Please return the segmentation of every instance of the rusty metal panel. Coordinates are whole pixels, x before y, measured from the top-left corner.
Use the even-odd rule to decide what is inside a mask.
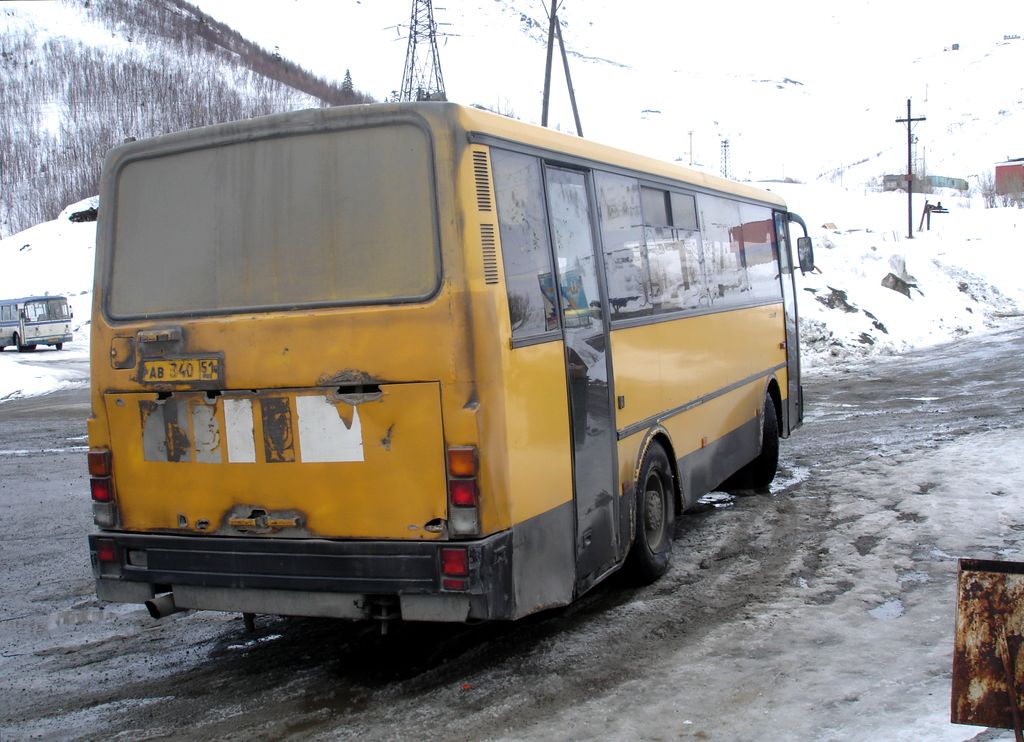
[[[435,539],[443,537],[433,526],[447,517],[447,491],[440,386],[436,381],[375,385],[368,391],[342,393],[337,386],[259,390],[228,390],[219,394],[191,391],[106,394],[104,407],[115,443],[114,476],[124,530],[160,530],[296,537]]]
[[[1024,563],[966,559],[959,560],[957,616],[954,644],[951,707],[951,722],[956,723],[1020,730],[1020,704],[1024,674]]]

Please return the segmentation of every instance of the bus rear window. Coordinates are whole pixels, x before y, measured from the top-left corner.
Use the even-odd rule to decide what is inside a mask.
[[[441,280],[431,150],[428,132],[410,123],[279,137],[221,145],[130,161],[118,173],[115,219],[109,263],[107,309],[114,318],[268,310],[300,306],[362,304],[423,300],[434,293]]]

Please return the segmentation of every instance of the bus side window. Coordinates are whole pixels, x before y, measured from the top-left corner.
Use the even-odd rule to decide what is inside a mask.
[[[741,207],[744,260],[750,287],[751,300],[755,301],[773,300],[777,301],[781,299],[781,289],[779,278],[778,244],[774,237],[774,222],[770,208],[743,203]]]
[[[648,316],[652,313],[651,290],[644,245],[639,182],[634,178],[597,172],[595,176],[604,258],[612,320]]]
[[[721,308],[741,305],[749,299],[749,286],[744,259],[742,236],[743,222],[740,216],[740,204],[736,201],[700,193],[699,200],[702,226],[704,262],[708,280],[711,306]]]
[[[503,262],[507,288],[512,337],[513,341],[558,330],[558,319],[554,298],[555,282],[553,278],[540,164],[537,158],[492,148],[491,156]]]

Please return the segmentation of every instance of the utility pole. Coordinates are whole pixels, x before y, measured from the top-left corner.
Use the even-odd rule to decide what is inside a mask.
[[[908,213],[908,239],[913,239],[913,214],[912,201],[913,179],[913,146],[912,127],[914,123],[927,120],[923,117],[913,118],[911,114],[911,99],[907,98],[907,117],[894,120],[898,123],[905,123],[907,130],[907,175]]]
[[[550,90],[554,41],[556,36],[560,47],[565,77],[577,131],[578,136],[583,137],[582,129],[574,92],[569,69],[568,59],[557,16],[557,10],[561,0],[552,0],[549,18],[549,30],[547,48],[544,89],[542,105],[542,126],[547,127],[550,98]]]
[[[399,100],[403,102],[426,101],[432,100],[443,101],[447,100],[439,59],[437,44],[437,24],[434,20],[431,0],[413,0],[409,29],[409,36],[405,66]],[[420,44],[426,48],[422,54],[418,54]]]
[[[689,164],[692,168],[693,164],[693,135],[694,131],[692,129],[688,131],[689,137]]]

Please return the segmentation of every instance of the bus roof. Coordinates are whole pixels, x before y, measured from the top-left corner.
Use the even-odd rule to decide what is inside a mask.
[[[421,116],[424,120],[443,121],[466,132],[471,137],[493,138],[551,153],[684,182],[698,189],[714,191],[768,204],[785,209],[785,200],[772,192],[657,159],[517,120],[481,109],[448,102],[367,104],[295,111],[203,127],[124,144],[111,150],[104,168],[105,175],[111,175],[123,164],[138,157],[158,156],[184,150],[283,135],[327,130],[349,124],[381,125],[396,116]]]
[[[35,296],[31,296],[8,299],[0,299],[0,304],[19,304],[31,301],[62,299],[66,301],[66,296],[62,295],[37,295]]]
[[[477,108],[458,106],[464,127],[468,131],[514,142],[528,144],[555,153],[563,153],[584,159],[686,182],[703,189],[727,193],[740,197],[770,203],[785,209],[785,200],[772,192],[712,175],[676,164],[638,154],[554,130],[526,123]]]

